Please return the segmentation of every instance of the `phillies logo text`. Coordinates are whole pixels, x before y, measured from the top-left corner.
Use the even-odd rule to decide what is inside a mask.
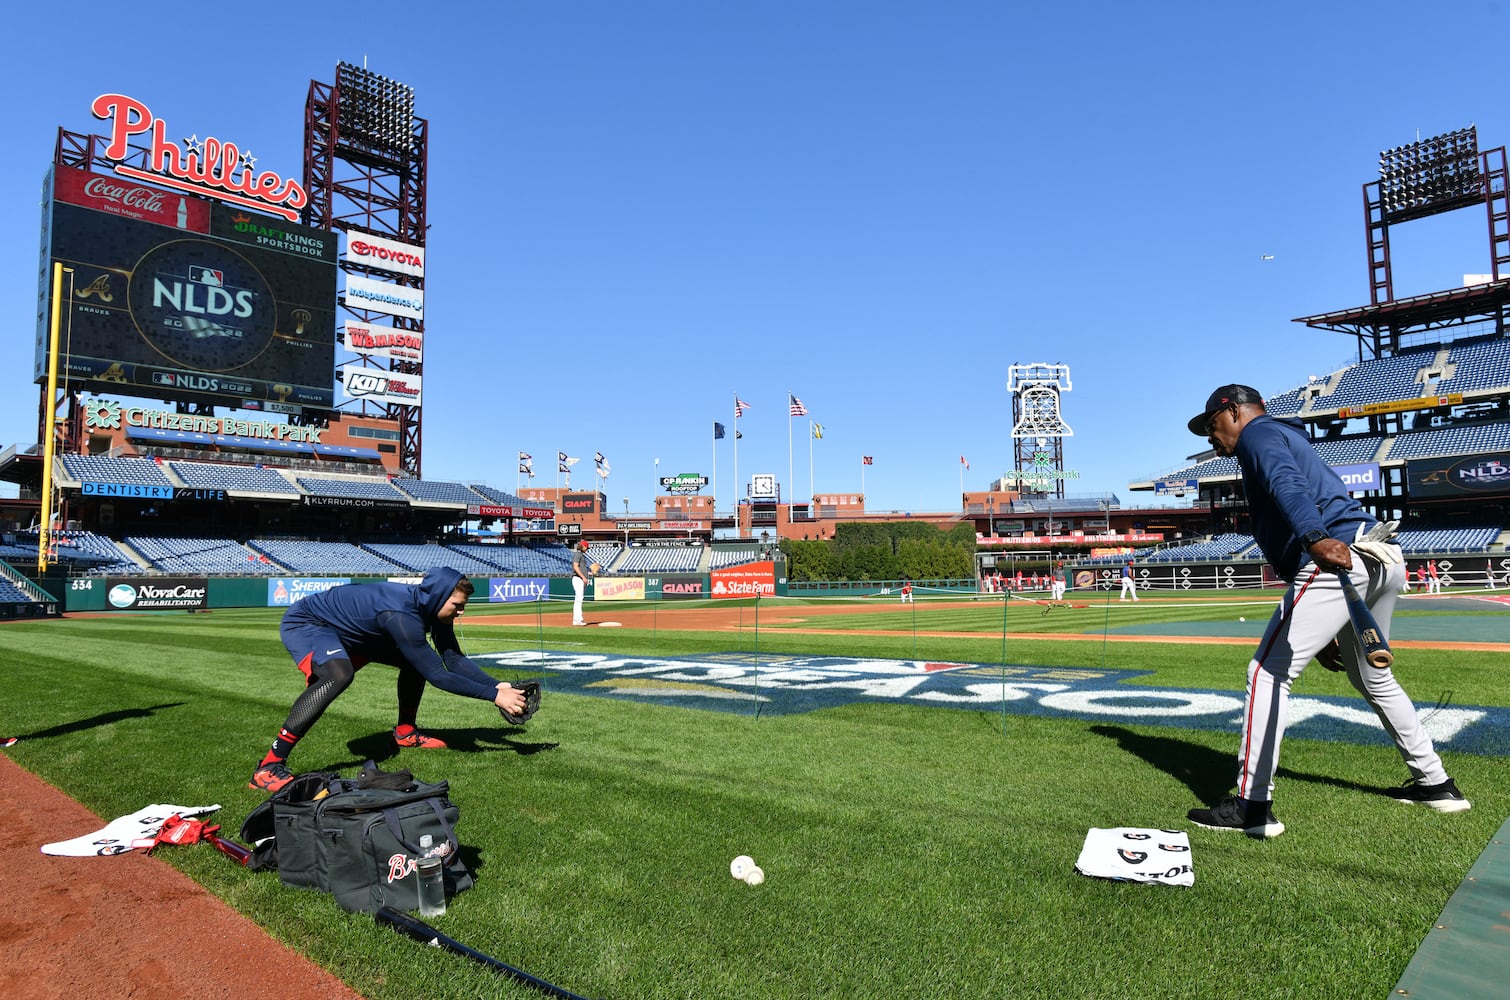
[[[269,210],[294,223],[299,220],[299,212],[308,202],[308,194],[298,182],[285,179],[272,170],[254,174],[255,158],[232,143],[212,137],[185,139],[184,148],[166,138],[167,124],[154,116],[146,104],[121,94],[101,94],[90,106],[96,118],[111,121],[109,143],[103,155],[116,163],[114,169],[118,174],[250,207]],[[151,144],[148,151],[149,169],[144,170],[121,163],[130,151],[129,138],[150,132]]]

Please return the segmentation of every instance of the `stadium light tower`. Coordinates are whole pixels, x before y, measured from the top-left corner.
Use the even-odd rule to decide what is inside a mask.
[[[428,122],[414,116],[414,92],[410,86],[344,61],[337,66],[334,85],[311,81],[306,103],[304,184],[310,195],[303,219],[309,225],[346,232],[348,251],[341,265],[347,276],[346,319],[412,332],[422,346],[424,270],[427,217]],[[357,364],[374,373],[389,373],[366,381],[394,383],[393,373],[403,377],[411,403],[391,393],[355,404],[361,407],[378,406],[399,425],[399,465],[403,471],[419,477],[422,463],[421,400],[415,387],[421,385],[423,348],[403,354],[362,353]],[[354,300],[351,278],[381,289],[392,285],[391,299],[403,299],[407,306],[399,311],[380,307],[380,299]],[[351,243],[365,234],[380,238],[377,251],[364,256],[351,252]]]

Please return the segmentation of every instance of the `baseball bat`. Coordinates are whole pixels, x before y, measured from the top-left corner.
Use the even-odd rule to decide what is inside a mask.
[[[439,947],[475,961],[560,1000],[585,1000],[587,999],[550,983],[467,946],[438,931],[424,922],[392,907],[384,906],[375,915],[376,922],[388,924],[420,942],[435,947]]]
[[[1392,652],[1371,611],[1361,597],[1346,571],[1340,570],[1336,572],[1341,583],[1352,627],[1362,648],[1366,662],[1373,667],[1380,669],[1390,668],[1393,661]]]

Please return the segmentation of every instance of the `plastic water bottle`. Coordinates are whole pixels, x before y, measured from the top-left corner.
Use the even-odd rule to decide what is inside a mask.
[[[419,912],[422,917],[434,917],[442,915],[446,912],[446,903],[443,876],[443,858],[429,856],[425,853],[431,848],[433,841],[431,835],[422,835],[419,844],[422,855],[417,862]]]

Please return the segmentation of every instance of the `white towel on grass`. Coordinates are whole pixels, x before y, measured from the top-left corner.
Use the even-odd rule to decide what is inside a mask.
[[[190,807],[169,804],[153,804],[126,816],[115,819],[96,832],[41,846],[41,852],[48,855],[77,857],[117,855],[138,848],[150,847],[166,821],[176,814],[185,817],[199,816],[219,810],[221,805]]]
[[[1133,828],[1091,829],[1088,833],[1075,867],[1077,872],[1087,876],[1115,880],[1185,886],[1193,886],[1194,876],[1191,852],[1187,833],[1183,831]]]

